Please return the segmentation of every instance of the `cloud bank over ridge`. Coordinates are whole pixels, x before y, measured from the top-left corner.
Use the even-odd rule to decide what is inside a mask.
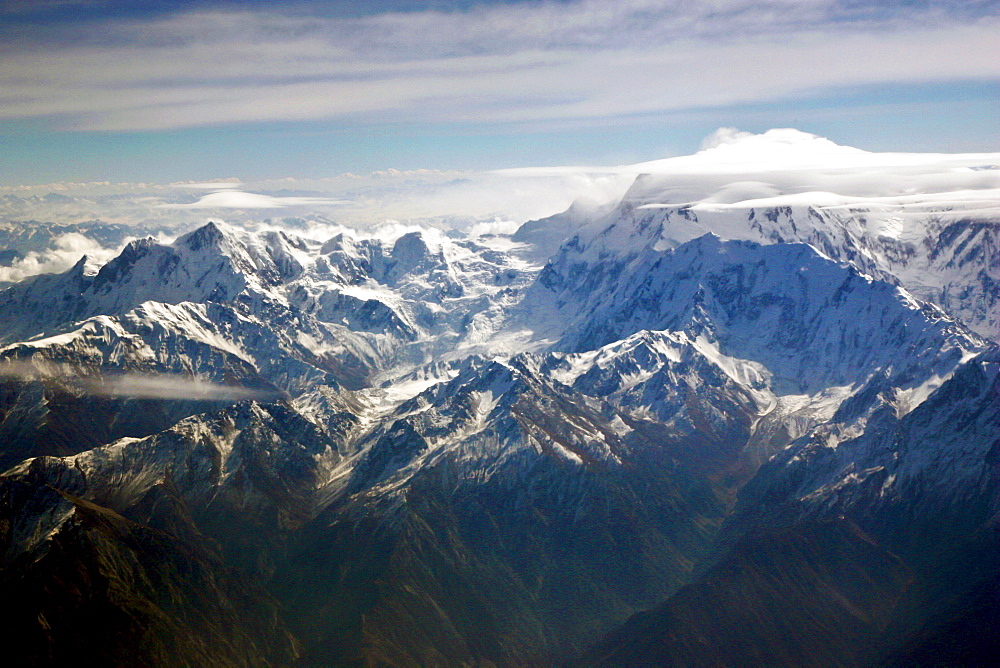
[[[389,170],[365,175],[349,174],[317,179],[287,178],[242,183],[230,180],[207,183],[139,184],[56,184],[26,189],[21,211],[44,221],[46,213],[57,212],[61,223],[75,220],[112,219],[147,227],[152,221],[180,234],[212,217],[249,229],[281,229],[322,241],[351,227],[379,237],[422,227],[460,230],[474,235],[510,233],[527,220],[550,216],[571,207],[614,203],[627,193],[636,206],[656,207],[685,204],[705,209],[804,205],[821,207],[867,205],[891,209],[901,218],[933,212],[941,216],[1000,215],[1000,153],[951,154],[871,152],[838,144],[828,139],[791,129],[774,129],[757,135],[723,127],[706,139],[699,153],[628,165],[534,167],[484,172],[421,170]],[[35,274],[67,270],[85,253],[98,265],[114,256],[121,247],[106,247],[77,232],[55,237],[46,250],[36,250],[0,270],[0,281],[15,281]],[[49,187],[60,193],[52,209],[45,209]],[[7,188],[7,202],[22,190]]]

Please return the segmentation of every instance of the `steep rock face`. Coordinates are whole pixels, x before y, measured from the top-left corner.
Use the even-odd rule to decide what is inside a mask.
[[[43,274],[27,279],[0,292],[0,318],[2,322],[2,340],[7,342],[20,340],[45,331],[59,322],[73,321],[85,318],[86,305],[81,302],[80,296],[92,282],[92,277],[85,272],[87,260],[85,255],[69,270],[61,274]]]
[[[6,618],[5,651],[10,660],[20,665],[50,665],[76,662],[83,655],[126,665],[173,665],[180,663],[223,665],[268,665],[292,663],[298,655],[298,645],[283,627],[275,601],[262,590],[234,575],[210,542],[194,533],[181,539],[174,534],[130,521],[114,511],[48,488],[5,479],[0,494],[3,498],[0,543],[8,550],[0,575],[0,586],[12,614]],[[64,518],[52,535],[30,552],[11,556],[8,543],[11,517],[17,513],[10,504],[37,504],[49,501],[64,511]],[[178,523],[184,523],[183,514],[176,516]]]
[[[335,445],[319,428],[283,404],[263,405],[247,401],[216,412],[186,418],[165,431],[143,439],[128,438],[66,458],[43,457],[26,461],[5,473],[4,480],[43,483],[74,496],[92,501],[127,516],[145,503],[144,498],[167,485],[197,514],[216,522],[273,524],[272,530],[286,530],[308,519],[314,511],[314,495],[325,470],[342,458]],[[252,542],[256,537],[248,530],[244,538]]]
[[[28,459],[0,478],[0,581],[8,600],[20,602],[9,622],[23,632],[8,644],[13,655],[35,662],[68,659],[70,652],[88,649],[96,656],[159,666],[184,661],[244,665],[290,664],[301,650],[286,630],[277,604],[264,588],[290,534],[316,513],[316,492],[326,473],[343,456],[321,430],[285,406],[244,403],[221,411],[182,420],[170,429],[145,439],[125,439],[72,457]]]
[[[29,457],[46,456],[64,456],[86,451],[122,437],[142,437],[166,428],[185,417],[217,409],[232,402],[232,398],[218,399],[174,399],[97,397],[57,381],[41,381],[4,382],[0,395],[0,442],[3,448],[0,458],[0,466],[9,467]]]
[[[588,654],[587,662],[617,665],[651,662],[700,662],[747,652],[766,663],[801,650],[816,663],[908,662],[935,652],[978,662],[989,655],[991,633],[966,613],[973,608],[985,619],[996,618],[996,516],[1000,511],[996,455],[1000,424],[997,352],[992,349],[968,361],[916,408],[900,416],[889,388],[876,399],[864,391],[844,403],[831,420],[776,454],[740,492],[740,499],[711,549],[710,567],[683,591],[644,617],[636,617]],[[745,562],[768,552],[757,538],[774,534],[795,536],[827,523],[845,521],[861,527],[874,552],[840,546],[824,555],[805,555],[789,548],[750,568]],[[885,587],[887,567],[895,584],[875,598],[844,606],[846,569],[859,569],[858,587]],[[810,609],[813,620],[824,619],[825,630],[810,633],[811,623],[798,617]],[[722,600],[736,592],[754,592],[745,600]],[[708,609],[733,611],[708,620]],[[889,567],[886,554],[906,568]],[[768,604],[773,591],[780,592],[781,601]],[[817,573],[830,578],[828,582],[811,582]],[[709,646],[692,642],[696,638],[710,638]],[[970,620],[959,632],[956,619]],[[824,592],[807,598],[806,590]],[[793,601],[796,609],[783,609]]]
[[[84,275],[82,263],[64,274],[38,276],[9,288],[2,293],[3,335],[6,341],[23,339],[61,325],[98,315],[119,315],[147,301],[154,300],[174,304],[186,301],[233,301],[249,287],[264,295],[279,274],[269,257],[251,252],[232,230],[210,222],[205,226],[180,238],[170,246],[160,245],[151,238],[134,241],[128,244],[120,255],[105,265],[93,276]]]
[[[965,218],[937,226],[937,239],[930,233],[923,246],[928,249],[929,268],[917,263],[906,272],[907,282],[914,285],[913,292],[922,298],[933,301],[970,324],[975,330],[996,340],[1000,337],[1000,222],[993,219]],[[923,275],[930,275],[937,279],[920,286],[919,279]]]
[[[0,461],[12,464],[27,456],[72,454],[124,436],[143,437],[164,429],[180,419],[245,398],[273,398],[321,383],[350,382],[370,366],[372,351],[343,344],[338,352],[316,354],[298,341],[313,343],[325,333],[316,323],[292,317],[297,329],[282,330],[221,303],[168,305],[150,301],[118,317],[98,316],[72,326],[60,334],[0,348],[0,386],[3,390],[0,418]],[[274,315],[280,322],[283,314],[279,310]]]
[[[303,533],[303,539],[277,574],[272,588],[291,612],[290,623],[307,648],[305,662],[322,665],[340,656],[367,663],[519,661],[544,663],[569,659],[614,622],[675,590],[709,544],[732,499],[743,455],[760,415],[771,400],[760,367],[727,358],[679,333],[646,332],[588,355],[522,355],[505,362],[468,359],[450,380],[438,383],[401,404],[359,441],[358,457],[344,476],[333,475],[336,499]],[[696,396],[695,387],[712,388]]]
[[[628,255],[594,255],[594,249],[571,240],[543,270],[534,293],[524,305],[529,315],[553,303],[567,323],[556,348],[586,351],[644,329],[686,330],[717,343],[722,353],[760,363],[770,370],[778,393],[811,394],[827,387],[861,384],[875,371],[891,367],[901,384],[930,372],[945,375],[959,363],[965,351],[981,349],[984,343],[937,309],[914,300],[906,292],[819,257],[810,246],[794,244],[763,246],[747,242],[728,242],[707,235],[672,250],[659,251],[649,247]]]
[[[550,662],[568,658],[585,646],[591,636],[677,587],[722,518],[728,496],[712,478],[722,466],[695,465],[691,456],[710,437],[661,443],[631,428],[611,406],[556,385],[532,371],[532,359],[509,365],[485,361],[404,403],[369,437],[338,501],[304,531],[302,544],[279,570],[273,589],[291,612],[292,626],[308,648],[306,661],[321,665],[345,656],[364,662],[505,661]],[[734,458],[742,442],[716,444]],[[317,615],[316,610],[337,610],[337,615]]]
[[[855,665],[862,659],[868,646],[885,630],[913,580],[905,564],[846,521],[802,525],[782,531],[748,537],[729,552],[723,561],[653,611],[638,615],[583,656],[578,665],[623,666],[648,665]]]
[[[727,472],[738,477],[753,472],[758,459],[787,442],[780,434],[769,434],[768,418],[787,413],[770,388],[770,373],[760,365],[720,355],[718,348],[703,338],[680,332],[642,332],[587,353],[549,353],[538,361],[538,372],[551,376],[586,396],[598,398],[616,408],[628,428],[659,444],[679,444],[673,455],[693,467]],[[739,464],[732,459],[738,452]]]
[[[170,320],[170,307],[191,303],[214,309],[219,319],[219,340],[226,339],[233,324],[254,325],[272,341],[230,342],[228,346],[249,349],[262,361],[275,353],[295,357],[331,357],[330,364],[345,369],[345,377],[355,384],[373,369],[371,359],[390,352],[393,332],[380,338],[336,324],[322,322],[289,302],[289,295],[312,267],[321,244],[276,233],[253,235],[211,222],[166,246],[149,239],[134,241],[94,276],[84,274],[84,261],[64,274],[38,276],[0,292],[0,329],[5,342],[23,340],[41,334],[73,329],[77,322],[96,316],[120,317],[144,307],[153,320]],[[390,321],[386,326],[367,328],[379,334],[396,325]],[[260,350],[265,344],[282,350]],[[156,304],[167,305],[155,313]]]
[[[743,491],[743,509],[734,516],[733,523],[745,522],[750,516],[777,518],[789,523],[802,518],[849,517],[903,555],[918,555],[928,546],[928,536],[971,535],[990,523],[998,511],[997,439],[1000,422],[999,356],[994,349],[969,360],[921,404],[900,418],[889,400],[862,417],[846,410],[775,456]]]
[[[413,231],[388,244],[378,239],[356,239],[341,233],[320,246],[320,254],[301,276],[286,286],[290,303],[327,324],[342,326],[351,332],[369,332],[380,335],[378,346],[389,353],[386,365],[420,365],[435,357],[448,356],[459,343],[478,344],[495,334],[509,305],[516,302],[535,274],[534,266],[512,253],[467,239],[458,240]]]
[[[248,404],[184,420],[166,431],[144,439],[127,439],[68,458],[31,459],[4,474],[5,489],[56,489],[61,495],[12,511],[16,521],[5,548],[15,561],[56,541],[72,518],[60,500],[70,495],[187,542],[217,541],[228,566],[249,575],[251,588],[270,581],[294,633],[306,643],[306,659],[320,664],[354,655],[363,661],[502,660],[550,661],[570,657],[598,633],[677,587],[722,519],[729,494],[711,479],[714,469],[692,456],[711,436],[660,442],[628,427],[629,415],[538,374],[539,359],[525,358],[512,366],[491,362],[469,362],[452,381],[434,386],[398,407],[366,435],[357,422],[338,432],[356,445],[348,450],[289,408]],[[716,449],[735,454],[748,435],[749,417],[742,431],[719,434]],[[322,392],[305,404],[324,416],[350,405]],[[39,517],[52,517],[47,529],[38,524]],[[340,429],[331,421],[326,434]]]
[[[551,353],[543,359],[539,370],[587,395],[603,398],[619,408],[628,410],[638,417],[646,417],[670,425],[672,429],[680,429],[679,423],[670,422],[679,418],[692,427],[689,432],[705,429],[710,432],[706,424],[693,427],[697,405],[715,405],[719,411],[711,416],[701,411],[708,420],[738,421],[743,417],[766,412],[775,399],[769,388],[771,375],[762,365],[725,357],[708,341],[683,332],[651,331],[644,330],[593,351],[573,354]]]
[[[810,205],[806,196],[786,197],[774,186],[764,183],[735,183],[713,191],[676,192],[677,178],[654,174],[641,174],[614,209],[571,210],[548,219],[526,223],[519,233],[523,239],[543,238],[545,234],[591,248],[592,257],[628,254],[653,246],[659,250],[673,248],[709,233],[728,240],[744,240],[767,244],[805,243],[832,260],[846,263],[867,274],[901,286],[921,300],[933,303],[983,336],[995,339],[1000,335],[1000,220],[974,210],[963,212],[962,202],[925,203],[920,196],[896,198],[856,198],[850,203],[828,193],[816,193]]]

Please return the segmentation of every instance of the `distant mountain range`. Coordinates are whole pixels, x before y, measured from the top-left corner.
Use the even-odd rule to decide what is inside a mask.
[[[87,660],[119,665],[779,665],[973,663],[995,655],[1000,608],[1000,214],[947,192],[929,202],[894,190],[851,200],[760,172],[694,194],[691,184],[651,163],[622,200],[525,223],[515,234],[471,236],[431,229],[391,238],[342,234],[321,242],[280,231],[252,232],[213,221],[167,244],[140,238],[101,267],[83,258],[69,271],[26,278],[0,291],[0,543],[0,587],[8,614],[4,647],[11,665],[55,665]],[[769,140],[808,156],[821,139],[785,131]],[[736,144],[704,152],[724,164],[741,156]]]

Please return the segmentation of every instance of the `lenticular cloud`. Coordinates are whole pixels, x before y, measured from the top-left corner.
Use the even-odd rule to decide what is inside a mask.
[[[680,205],[715,207],[721,206],[844,205],[876,199],[887,205],[992,211],[1000,204],[1000,153],[937,154],[923,153],[877,153],[840,145],[825,138],[792,129],[776,129],[755,135],[724,127],[706,139],[705,148],[696,154],[610,168],[573,167],[503,170],[503,174],[516,177],[614,173],[638,176],[628,195],[639,206]]]
[[[335,205],[340,204],[340,200],[318,197],[279,197],[257,193],[253,193],[226,186],[202,196],[196,202],[184,204],[164,204],[159,208],[184,209],[276,209],[299,206],[312,206]]]

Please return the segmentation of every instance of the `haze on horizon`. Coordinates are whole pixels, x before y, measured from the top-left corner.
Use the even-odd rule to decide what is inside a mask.
[[[568,218],[599,214],[625,198],[640,208],[689,206],[696,211],[718,212],[756,207],[805,206],[818,209],[871,207],[901,225],[909,217],[933,215],[942,220],[962,216],[995,216],[1000,214],[1000,152],[964,154],[869,152],[794,129],[774,129],[758,134],[722,127],[707,138],[697,153],[630,165],[603,166],[535,167],[491,171],[389,170],[364,175],[346,174],[318,179],[153,183],[55,183],[36,186],[0,187],[0,231],[21,238],[31,229],[32,249],[20,248],[21,256],[0,267],[0,282],[18,281],[37,274],[67,271],[85,255],[95,268],[117,255],[131,238],[153,235],[164,243],[208,220],[221,220],[248,230],[280,229],[323,241],[343,232],[373,235],[389,243],[409,231],[421,230],[424,235],[456,234],[472,237],[513,234],[524,222],[570,211]],[[51,238],[39,233],[40,222],[44,221]],[[93,227],[111,224],[110,235]]]

